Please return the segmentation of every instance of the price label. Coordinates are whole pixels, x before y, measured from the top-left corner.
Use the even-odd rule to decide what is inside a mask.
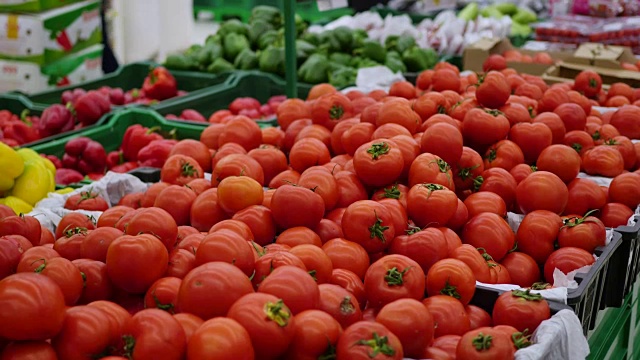
[[[348,7],[348,1],[346,0],[317,0],[318,10],[321,11],[326,11],[334,9],[343,8]]]

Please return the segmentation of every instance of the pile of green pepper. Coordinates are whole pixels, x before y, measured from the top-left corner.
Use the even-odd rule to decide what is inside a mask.
[[[339,88],[353,85],[359,68],[385,65],[395,72],[417,72],[433,67],[438,60],[437,54],[431,49],[423,49],[417,46],[414,38],[410,36],[394,36],[387,38],[384,44],[368,38],[366,31],[341,27],[320,33],[310,33],[306,31],[307,25],[300,17],[296,16],[297,39],[296,46],[299,81],[312,84],[328,82]],[[164,65],[170,69],[218,73],[234,70],[259,70],[283,76],[285,69],[283,16],[278,8],[267,6],[258,6],[253,9],[248,25],[236,20],[230,20],[223,23],[216,34],[208,37],[203,45],[193,45],[186,52],[168,56]]]

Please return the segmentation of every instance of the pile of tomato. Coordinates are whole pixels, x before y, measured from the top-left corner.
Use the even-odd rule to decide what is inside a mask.
[[[306,100],[288,99],[276,107],[279,127],[263,128],[246,116],[224,113],[212,116],[200,139],[182,140],[173,147],[161,170],[161,180],[142,193],[127,194],[113,205],[90,190],[67,196],[65,209],[102,211],[97,219],[73,212],[63,217],[53,233],[33,218],[0,206],[0,359],[79,359],[400,359],[404,357],[442,359],[513,358],[516,350],[530,344],[532,332],[551,315],[548,302],[533,290],[552,287],[554,269],[566,273],[594,263],[594,248],[606,245],[606,227],[625,225],[640,202],[639,147],[631,140],[640,138],[638,91],[617,83],[604,92],[599,75],[585,70],[572,83],[548,86],[538,77],[520,75],[511,69],[462,77],[455,67],[442,63],[420,75],[416,85],[398,81],[387,91],[341,93],[327,84],[315,86]],[[490,313],[472,304],[476,282],[519,285],[521,289],[501,294]],[[601,113],[593,107],[614,102],[624,105],[614,112]],[[508,212],[524,215],[520,225],[512,229],[506,219]],[[612,178],[608,187],[599,186],[589,175]]]

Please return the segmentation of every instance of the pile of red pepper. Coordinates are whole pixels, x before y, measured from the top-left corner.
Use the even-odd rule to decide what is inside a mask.
[[[203,114],[193,109],[186,109],[178,116],[174,114],[165,115],[168,120],[179,120],[216,123],[222,118],[237,115],[243,115],[255,120],[259,120],[273,118],[278,107],[286,99],[286,95],[278,95],[270,98],[265,104],[261,104],[259,100],[251,97],[243,97],[237,98],[230,104],[228,109],[216,111],[207,119]]]

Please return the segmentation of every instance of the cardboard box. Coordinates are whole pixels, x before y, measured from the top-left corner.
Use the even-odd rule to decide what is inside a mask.
[[[102,65],[103,45],[96,45],[46,66],[41,66],[35,63],[7,60],[0,60],[0,92],[16,91],[17,90],[26,93],[35,93],[59,86],[63,86],[72,85],[99,78],[103,76]]]
[[[625,62],[636,65],[635,64],[638,60],[629,47],[618,46],[614,46],[596,43],[584,43],[579,46],[572,57],[568,60],[569,62],[584,65],[588,65],[612,69],[622,69],[621,63]]]
[[[77,52],[102,42],[102,31],[99,0],[91,0],[37,14],[0,14],[0,59],[32,62],[41,65],[50,64],[66,56]]]
[[[490,55],[497,54],[502,54],[508,50],[518,50],[524,55],[534,56],[540,51],[535,51],[515,48],[508,39],[488,39],[484,38],[469,47],[465,48],[463,55],[463,69],[478,72],[483,72],[482,65]],[[552,65],[535,63],[511,62],[507,62],[507,66],[514,69],[520,73],[524,73],[534,75],[541,75]],[[556,61],[561,61],[567,59],[574,54],[570,51],[550,51],[546,52]]]
[[[601,76],[603,83],[603,87],[618,82],[623,82],[635,88],[640,87],[640,72],[600,67],[570,63],[560,63],[548,69],[542,76],[543,80],[549,84],[567,82],[571,82],[581,71],[589,69],[595,71]]]
[[[72,4],[82,0],[0,0],[0,12],[39,12],[56,8]]]

